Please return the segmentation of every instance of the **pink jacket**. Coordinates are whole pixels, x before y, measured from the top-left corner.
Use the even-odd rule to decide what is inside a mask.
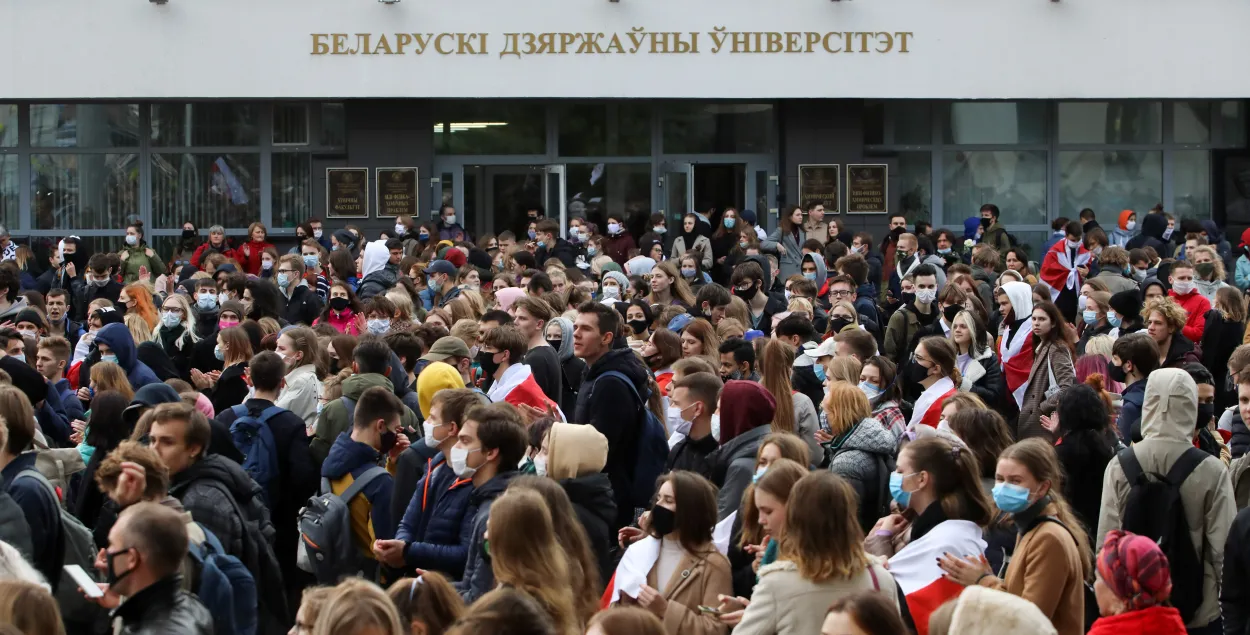
[[[356,323],[356,316],[349,307],[340,313],[331,309],[328,314],[329,316],[328,323],[341,333],[353,335],[359,335],[360,333]],[[314,322],[314,326],[322,322],[322,318],[317,318]]]

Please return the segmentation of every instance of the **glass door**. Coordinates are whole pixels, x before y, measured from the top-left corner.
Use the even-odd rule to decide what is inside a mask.
[[[664,163],[662,180],[663,198],[663,208],[658,211],[665,216],[667,227],[674,232],[680,226],[683,216],[688,212],[694,210],[693,164],[686,162]]]
[[[561,236],[567,238],[568,212],[567,177],[565,166],[561,164],[543,166],[546,177],[546,187],[544,201],[544,207],[548,218],[558,219]]]

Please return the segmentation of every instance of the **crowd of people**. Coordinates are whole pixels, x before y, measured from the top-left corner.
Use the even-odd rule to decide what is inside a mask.
[[[777,230],[765,232],[750,209],[687,214],[673,236],[660,214],[640,233],[623,214],[561,225],[534,208],[518,230],[473,238],[447,206],[431,224],[402,216],[375,240],[353,226],[330,229],[315,219],[298,227],[296,244],[278,249],[258,222],[237,242],[187,222],[174,254],[157,254],[134,221],[119,253],[94,253],[75,235],[56,242],[45,265],[0,231],[0,632],[1,634],[658,635],[1233,634],[1250,630],[1250,421],[1250,336],[1246,328],[1250,229],[1234,249],[1213,222],[1173,218],[1161,208],[1118,213],[1109,232],[1090,209],[1056,223],[1040,255],[1019,243],[991,203],[955,231],[892,216],[884,239],[848,231],[819,205],[784,209]]]

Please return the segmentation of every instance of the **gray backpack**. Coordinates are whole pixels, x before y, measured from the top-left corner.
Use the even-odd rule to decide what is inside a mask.
[[[75,517],[62,507],[59,507],[59,519],[61,527],[61,542],[60,549],[62,557],[61,565],[79,564],[86,572],[93,572],[96,553],[92,532]],[[97,605],[86,600],[74,581],[67,575],[62,575],[58,581],[48,581],[54,586],[56,599],[67,622],[89,623],[104,616],[104,611]],[[14,482],[26,478],[39,481],[53,499],[60,503],[60,497],[55,486],[39,471],[27,468],[14,477]]]
[[[322,477],[320,493],[310,498],[299,514],[298,523],[300,539],[297,563],[300,569],[314,575],[319,584],[337,584],[342,577],[363,575],[370,578],[373,561],[362,556],[353,539],[349,504],[372,481],[388,473],[385,468],[375,466],[364,472],[340,495],[332,494],[330,480]]]

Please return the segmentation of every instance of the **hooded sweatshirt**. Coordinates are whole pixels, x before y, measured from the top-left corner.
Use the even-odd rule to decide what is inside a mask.
[[[344,399],[351,400],[353,404],[368,387],[381,386],[392,392],[394,391],[393,384],[386,376],[374,373],[363,373],[351,376],[342,382],[343,398],[330,402],[324,407],[318,419],[314,438],[310,441],[310,452],[315,462],[320,466],[326,460],[332,446],[341,433],[350,432],[352,423],[348,416]],[[419,421],[408,407],[404,406],[401,416],[401,427],[408,429],[419,429]]]
[[[1191,342],[1201,342],[1206,323],[1206,314],[1211,308],[1211,303],[1201,292],[1195,284],[1195,289],[1184,295],[1178,294],[1174,289],[1168,292],[1168,296],[1175,300],[1187,313],[1186,323],[1181,332]]]
[[[1126,245],[1128,250],[1150,246],[1163,258],[1170,254],[1163,236],[1167,228],[1167,220],[1162,213],[1150,213],[1140,220],[1141,233],[1130,239]]]
[[[1203,600],[1188,627],[1206,626],[1220,616],[1218,593],[1223,564],[1223,550],[1217,545],[1224,545],[1237,510],[1232,486],[1226,469],[1218,457],[1210,456],[1202,461],[1181,485],[1180,492],[1192,541],[1204,567]],[[1193,446],[1193,432],[1197,414],[1197,388],[1193,379],[1184,370],[1164,368],[1153,371],[1147,379],[1141,424],[1143,440],[1131,448],[1145,473],[1166,474],[1184,451]],[[1112,461],[1106,469],[1096,541],[1092,544],[1101,544],[1108,531],[1121,528],[1130,488],[1119,461]]]
[[[107,345],[117,357],[118,363],[126,373],[132,388],[136,390],[151,383],[159,383],[157,376],[146,364],[138,360],[134,340],[124,323],[114,323],[103,326],[96,334],[95,342]]]
[[[1132,229],[1127,227],[1128,219],[1136,213],[1132,210],[1125,210],[1121,212],[1118,219],[1117,226],[1113,228],[1109,235],[1110,246],[1125,247],[1138,233],[1136,224]]]
[[[375,540],[385,540],[394,538],[396,525],[392,517],[390,505],[394,482],[390,475],[381,475],[363,488],[362,495],[349,502],[349,513],[353,539],[363,558],[374,559],[371,546]],[[382,465],[383,456],[372,446],[352,439],[349,433],[344,432],[336,438],[328,456],[321,468],[321,477],[330,480],[332,492],[339,495],[350,487],[354,480],[370,468]]]
[[[548,440],[547,476],[556,480],[568,495],[577,516],[589,538],[592,550],[597,556],[599,561],[601,580],[607,580],[611,573],[612,562],[611,553],[615,537],[611,530],[617,510],[609,479],[602,471],[607,460],[608,448],[607,438],[590,426],[562,423],[555,423],[550,430]]]
[[[556,350],[560,363],[562,373],[560,407],[565,413],[571,413],[575,409],[577,396],[581,381],[587,367],[584,361],[574,355],[573,348],[573,324],[569,319],[561,317],[552,318],[551,323],[557,325],[561,331],[561,339]]]
[[[386,268],[390,257],[390,253],[384,242],[379,240],[367,243],[364,250],[362,265],[363,277],[356,291],[358,299],[363,303],[377,295],[383,294],[396,284],[396,275]]]
[[[720,448],[708,457],[712,467],[712,481],[720,487],[718,498],[718,520],[722,520],[739,508],[744,490],[751,482],[755,468],[755,457],[761,439],[771,431],[771,424],[776,408],[776,401],[771,393],[759,383],[737,380],[733,380],[725,383],[720,400]]]
[[[1015,635],[1055,635],[1057,631],[1043,612],[1031,602],[1012,594],[974,585],[961,592],[951,619],[949,632],[961,635],[995,635],[999,633],[1011,633]]]

